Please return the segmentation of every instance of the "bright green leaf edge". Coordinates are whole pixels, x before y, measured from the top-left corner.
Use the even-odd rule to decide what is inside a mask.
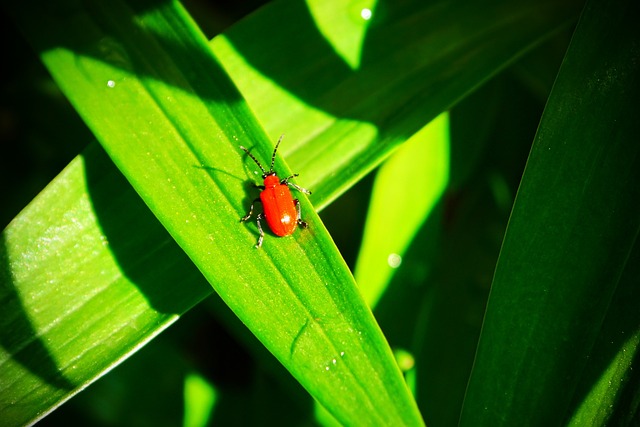
[[[196,272],[190,276],[194,279],[190,280],[179,280],[184,278],[180,277],[175,282],[185,283],[184,282],[197,284],[188,287],[193,293],[179,292],[168,292],[170,297],[163,296],[156,301],[154,299],[155,295],[147,289],[141,292],[137,287],[141,282],[145,282],[151,286],[157,278],[157,276],[151,280],[141,280],[142,276],[135,270],[140,269],[139,271],[144,272],[147,265],[143,262],[149,262],[149,258],[144,259],[140,262],[126,263],[125,258],[117,256],[106,262],[106,265],[110,265],[115,272],[123,263],[132,270],[125,270],[125,274],[121,276],[122,283],[128,283],[129,287],[125,286],[118,287],[123,295],[128,295],[127,292],[139,295],[138,299],[142,304],[146,303],[152,306],[151,310],[143,308],[137,313],[137,318],[141,323],[139,332],[139,336],[148,338],[159,331],[169,322],[176,318],[176,315],[183,311],[193,304],[200,300],[209,290],[200,286],[202,283]],[[73,214],[70,214],[63,208],[58,212],[53,211],[49,212],[49,218],[54,217],[56,213],[59,215],[60,222],[70,221],[75,224],[77,219],[85,220],[89,223],[100,224],[94,229],[100,231],[99,233],[88,233],[92,236],[86,240],[89,242],[95,242],[91,246],[102,248],[108,257],[110,250],[104,248],[108,245],[113,245],[112,238],[113,234],[109,235],[108,241],[105,241],[105,236],[102,232],[105,226],[104,222],[96,218],[94,208],[91,203],[87,203],[86,196],[82,194],[78,197],[85,202],[84,208],[77,211],[78,217],[74,219]],[[119,191],[115,191],[115,187],[111,187],[108,180],[105,181],[99,174],[93,174],[97,171],[101,171],[99,167],[95,168],[92,166],[87,170],[82,170],[85,165],[81,165],[81,161],[78,160],[71,166],[69,174],[74,177],[71,179],[71,183],[84,182],[83,175],[94,177],[99,184],[106,184],[101,189],[104,195],[110,195],[122,198],[126,200],[129,197],[128,203],[125,203],[126,209],[118,209],[118,205],[113,203],[113,199],[105,198],[106,204],[102,206],[103,208],[108,206],[116,211],[116,216],[128,211],[130,206],[135,206],[136,204],[132,202],[132,197],[121,195]],[[73,377],[73,381],[68,380],[60,380],[58,383],[56,379],[50,381],[54,384],[47,384],[46,380],[42,385],[40,397],[45,396],[54,396],[54,401],[60,402],[60,396],[63,395],[69,396],[69,385],[80,384],[86,384],[96,377],[95,376],[105,372],[104,370],[105,366],[99,366],[95,365],[93,370],[90,369],[85,371],[79,370],[77,366],[72,366],[77,371],[79,380]],[[123,325],[128,322],[124,322],[121,330],[110,328],[111,330],[119,331],[122,335],[122,341],[118,342],[117,339],[110,348],[111,353],[105,359],[110,360],[108,366],[112,366],[119,361],[123,354],[133,351],[136,347],[144,338],[137,338],[129,341],[126,336],[126,326]],[[45,367],[42,372],[32,375],[26,383],[31,383],[32,389],[27,388],[22,391],[32,392],[34,390],[33,385],[38,383],[37,377],[46,377],[52,373],[55,373],[59,367],[54,362],[50,368]],[[155,236],[160,235],[161,237],[157,239],[160,242],[158,246],[150,246],[152,247],[160,247],[161,251],[171,245],[170,241],[164,233],[160,232],[155,235],[156,230],[150,226],[150,230],[146,230],[148,236]],[[99,164],[102,159],[99,150],[91,149],[87,152],[86,158],[90,164]],[[123,61],[123,56],[117,56],[121,53],[111,43],[112,41],[107,39],[106,48],[111,50],[108,52],[113,60],[114,57],[116,62]],[[475,79],[470,79],[471,86],[453,91],[449,93],[449,102],[452,102],[451,97],[460,96],[460,92],[468,91],[473,86],[479,83],[477,75]],[[489,65],[486,69],[485,74],[479,73],[480,81],[496,70],[495,63],[499,64],[498,67],[503,66],[503,62],[497,61],[491,65],[491,60]],[[140,220],[134,223],[146,226],[144,219],[137,215],[144,213],[145,209],[135,209],[131,210],[131,216]],[[42,352],[41,343],[37,340],[31,340],[25,348],[32,350],[40,348],[34,353]],[[114,88],[109,86],[110,82],[113,81],[116,89],[120,83],[117,79],[111,80],[109,79],[102,82],[106,91]],[[8,255],[22,254],[29,253],[29,250],[21,251],[15,246],[8,251]],[[33,355],[26,351],[23,359],[19,358],[24,365],[29,365],[30,359]],[[111,76],[117,76],[126,77],[121,68],[115,67]],[[353,173],[344,175],[342,187],[349,185],[349,180],[352,179]],[[48,408],[46,401],[45,403],[37,406],[37,410],[32,412],[32,415],[44,410]],[[194,169],[202,169],[211,168],[214,170],[212,166],[206,164],[202,165],[197,163],[193,165]],[[556,24],[562,20],[555,18],[554,25],[544,21],[543,24],[548,25],[548,31],[552,30]],[[44,223],[39,237],[45,236],[47,230],[51,231],[50,227],[48,228],[46,223]],[[95,61],[89,61],[85,64],[81,64],[87,69],[96,66]],[[531,35],[530,42],[540,37],[540,34],[534,31]],[[54,299],[51,306],[52,310],[56,308],[56,304],[60,304],[61,299],[56,300]],[[29,320],[33,320],[32,316],[25,322],[27,329],[35,327],[33,324],[29,324]],[[40,207],[40,214],[44,217],[43,213],[49,207],[45,205]],[[77,307],[84,307],[81,297],[74,302],[78,303]],[[175,301],[170,299],[176,296],[173,294],[179,294],[179,297],[176,301],[183,301],[174,305]],[[183,133],[196,132],[192,129],[179,129]],[[125,230],[116,228],[121,233],[117,236],[123,236],[127,234]],[[8,239],[9,232],[5,232],[3,236],[6,244]],[[17,293],[12,294],[10,289],[5,295],[16,297]],[[73,356],[66,360],[60,359],[62,365],[69,360],[73,360]],[[61,394],[51,393],[56,390],[66,390]],[[70,295],[76,297],[82,294],[82,288],[78,288],[78,295]],[[115,181],[118,181],[117,173],[110,172],[111,176],[115,176]],[[151,86],[158,83],[151,80],[146,82]],[[406,124],[401,121],[399,127],[406,129]],[[150,248],[142,243],[139,248],[148,249]],[[4,278],[9,278],[8,274],[14,273],[4,272]],[[13,299],[11,303],[19,303],[19,299]],[[48,252],[49,256],[55,254],[55,250]],[[24,307],[16,307],[17,311],[24,310]],[[35,325],[36,329],[31,332],[35,335],[35,331],[41,325]],[[44,326],[46,317],[37,320],[42,321]],[[78,261],[77,264],[81,264],[86,260],[86,256],[82,261]],[[369,164],[364,169],[370,169],[373,164]],[[15,264],[13,260],[7,260],[7,263]],[[103,344],[108,340],[104,339],[99,341]],[[509,55],[503,54],[500,58],[505,58]],[[69,262],[66,266],[74,265],[73,262]],[[122,248],[130,249],[128,244]],[[60,267],[65,266],[64,263],[59,263]],[[62,296],[68,298],[71,296],[67,294]],[[93,310],[101,308],[93,306]],[[234,158],[238,155],[234,152],[233,154]],[[104,274],[104,269],[98,273]],[[174,270],[174,276],[179,276]],[[98,309],[98,314],[95,318],[100,318]],[[22,292],[22,288],[19,294],[27,294]],[[79,188],[85,189],[82,184]],[[33,233],[34,236],[38,236],[38,233]],[[75,271],[73,268],[66,271]],[[56,224],[57,220],[50,222]],[[86,254],[79,253],[81,257]],[[95,323],[94,327],[100,329]],[[140,243],[144,240],[141,236],[141,242],[135,242]],[[37,242],[43,242],[40,238]],[[171,271],[171,268],[167,268],[167,271]],[[90,277],[90,271],[86,275]],[[158,277],[162,277],[162,274],[158,274]],[[235,149],[233,143],[231,148]],[[87,181],[92,184],[91,179]],[[114,245],[109,249],[113,250]],[[118,70],[122,74],[117,74]],[[65,277],[61,273],[60,277]],[[124,353],[123,353],[123,347],[126,351]],[[287,253],[286,248],[283,252]],[[172,258],[167,256],[165,259]],[[117,353],[121,356],[116,357]],[[119,67],[123,64],[117,64]],[[252,238],[246,238],[247,241]],[[188,263],[185,259],[185,265]],[[59,269],[63,271],[64,267]],[[160,291],[158,295],[163,294]],[[40,218],[36,214],[35,217]],[[11,280],[15,280],[14,276]],[[3,283],[7,283],[4,279]],[[132,285],[135,281],[136,285]],[[20,351],[24,351],[21,347]],[[104,356],[103,352],[100,356]],[[60,377],[64,378],[64,374]],[[33,397],[37,397],[36,393]],[[110,167],[106,166],[107,170]],[[81,229],[86,231],[86,228]],[[172,252],[169,249],[168,253]],[[517,52],[518,49],[513,50]],[[63,185],[62,182],[58,184]],[[177,305],[179,308],[175,309]],[[75,237],[73,233],[71,235]],[[58,238],[61,236],[55,236]],[[171,262],[175,262],[173,259]],[[147,328],[145,333],[145,327]],[[118,347],[120,344],[122,347]],[[121,252],[125,253],[126,251]]]
[[[637,120],[637,103],[640,98],[640,72],[638,58],[640,34],[636,21],[640,8],[637,2],[609,2],[589,1],[576,30],[545,110],[516,199],[494,277],[480,341],[462,412],[461,425],[484,426],[514,425],[525,419],[532,425],[554,425],[587,420],[594,425],[625,425],[638,410],[637,375],[633,374],[633,359],[637,361],[640,320],[638,313],[638,236],[640,232],[640,127]]]

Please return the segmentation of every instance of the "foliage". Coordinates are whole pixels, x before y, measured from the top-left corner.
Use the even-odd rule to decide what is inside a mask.
[[[640,229],[639,158],[637,111],[640,41],[636,20],[640,7],[634,2],[588,2],[568,46],[565,41],[583,5],[578,2],[466,2],[276,1],[208,41],[181,4],[168,1],[139,0],[31,2],[10,4],[11,13],[51,74],[95,138],[2,232],[0,285],[0,417],[10,426],[38,420],[78,393],[77,397],[42,422],[68,424],[66,417],[86,417],[87,423],[108,425],[242,423],[417,425],[513,425],[526,418],[532,424],[629,424],[638,411],[637,361],[640,336],[637,235]],[[237,223],[256,194],[255,165],[237,148],[242,143],[266,163],[276,138],[285,133],[276,168],[283,177],[298,171],[297,183],[314,191],[312,197],[299,196],[308,228],[284,239],[267,235],[262,249],[255,250],[256,226]],[[106,374],[184,314],[177,324],[112,373]],[[542,100],[547,104],[531,147]],[[322,406],[313,410],[300,385]],[[357,213],[367,211],[365,228],[357,226]],[[372,183],[366,175],[386,159]],[[322,211],[331,237],[313,207]]]

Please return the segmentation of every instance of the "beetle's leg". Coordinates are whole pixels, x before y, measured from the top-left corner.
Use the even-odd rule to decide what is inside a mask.
[[[261,213],[256,216],[256,220],[259,233],[259,237],[255,248],[260,248],[262,244],[264,233],[261,225],[261,221],[264,217],[263,213]],[[247,221],[251,216],[253,212],[254,204],[257,202],[261,202],[261,198],[257,198],[252,201],[249,212],[245,216],[240,219],[240,223],[241,222]]]
[[[261,247],[263,240],[264,235],[263,230],[261,224],[261,220],[263,217],[263,213],[261,213],[257,215],[256,220],[259,233],[259,237],[257,243],[255,247],[258,249]]]
[[[296,208],[297,212],[297,224],[303,228],[307,228],[308,224],[304,221],[301,218],[301,211],[300,204],[298,199],[294,199],[294,204]]]
[[[311,195],[312,193],[310,190],[303,188],[293,183],[291,183],[287,182],[287,186],[288,185],[296,189],[296,190],[308,195]]]
[[[288,181],[291,179],[292,179],[299,176],[299,174],[295,173],[285,178],[280,181],[280,184],[289,185]]]
[[[240,219],[240,222],[243,222],[248,220],[251,216],[253,212],[254,206],[255,203],[261,201],[260,198],[257,198],[252,201],[249,212],[245,216]]]
[[[296,184],[292,183],[289,182],[289,180],[294,178],[300,175],[296,173],[288,177],[281,180],[280,183],[281,184],[287,185],[292,187],[299,191],[308,195],[312,194],[311,191],[301,187]]]

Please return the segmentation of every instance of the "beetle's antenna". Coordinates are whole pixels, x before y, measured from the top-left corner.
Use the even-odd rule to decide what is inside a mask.
[[[266,175],[267,173],[259,161],[250,153],[248,149],[247,150],[244,146],[240,146],[240,150],[241,149],[246,152],[249,157],[257,164],[263,173],[264,174]]]
[[[278,147],[284,136],[284,134],[282,134],[279,138],[277,142],[273,152],[271,161],[270,172],[273,172],[273,170],[276,154]]]

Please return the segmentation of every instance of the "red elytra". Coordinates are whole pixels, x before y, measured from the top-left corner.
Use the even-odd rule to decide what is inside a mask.
[[[311,192],[288,181],[291,179],[298,176],[298,174],[294,174],[284,179],[280,180],[273,168],[278,147],[283,137],[282,135],[277,142],[272,155],[270,170],[266,171],[258,160],[244,147],[240,146],[241,149],[247,153],[263,172],[264,185],[256,187],[263,189],[259,197],[254,200],[251,205],[248,214],[240,219],[241,222],[246,221],[250,218],[253,212],[253,207],[256,202],[261,202],[264,211],[256,216],[256,220],[259,232],[259,237],[255,248],[260,248],[262,244],[264,235],[261,224],[261,219],[266,219],[268,226],[274,234],[281,237],[291,235],[299,225],[305,229],[308,224],[301,219],[301,213],[298,199],[293,199],[289,186],[293,187],[297,190],[306,194],[311,194]]]

